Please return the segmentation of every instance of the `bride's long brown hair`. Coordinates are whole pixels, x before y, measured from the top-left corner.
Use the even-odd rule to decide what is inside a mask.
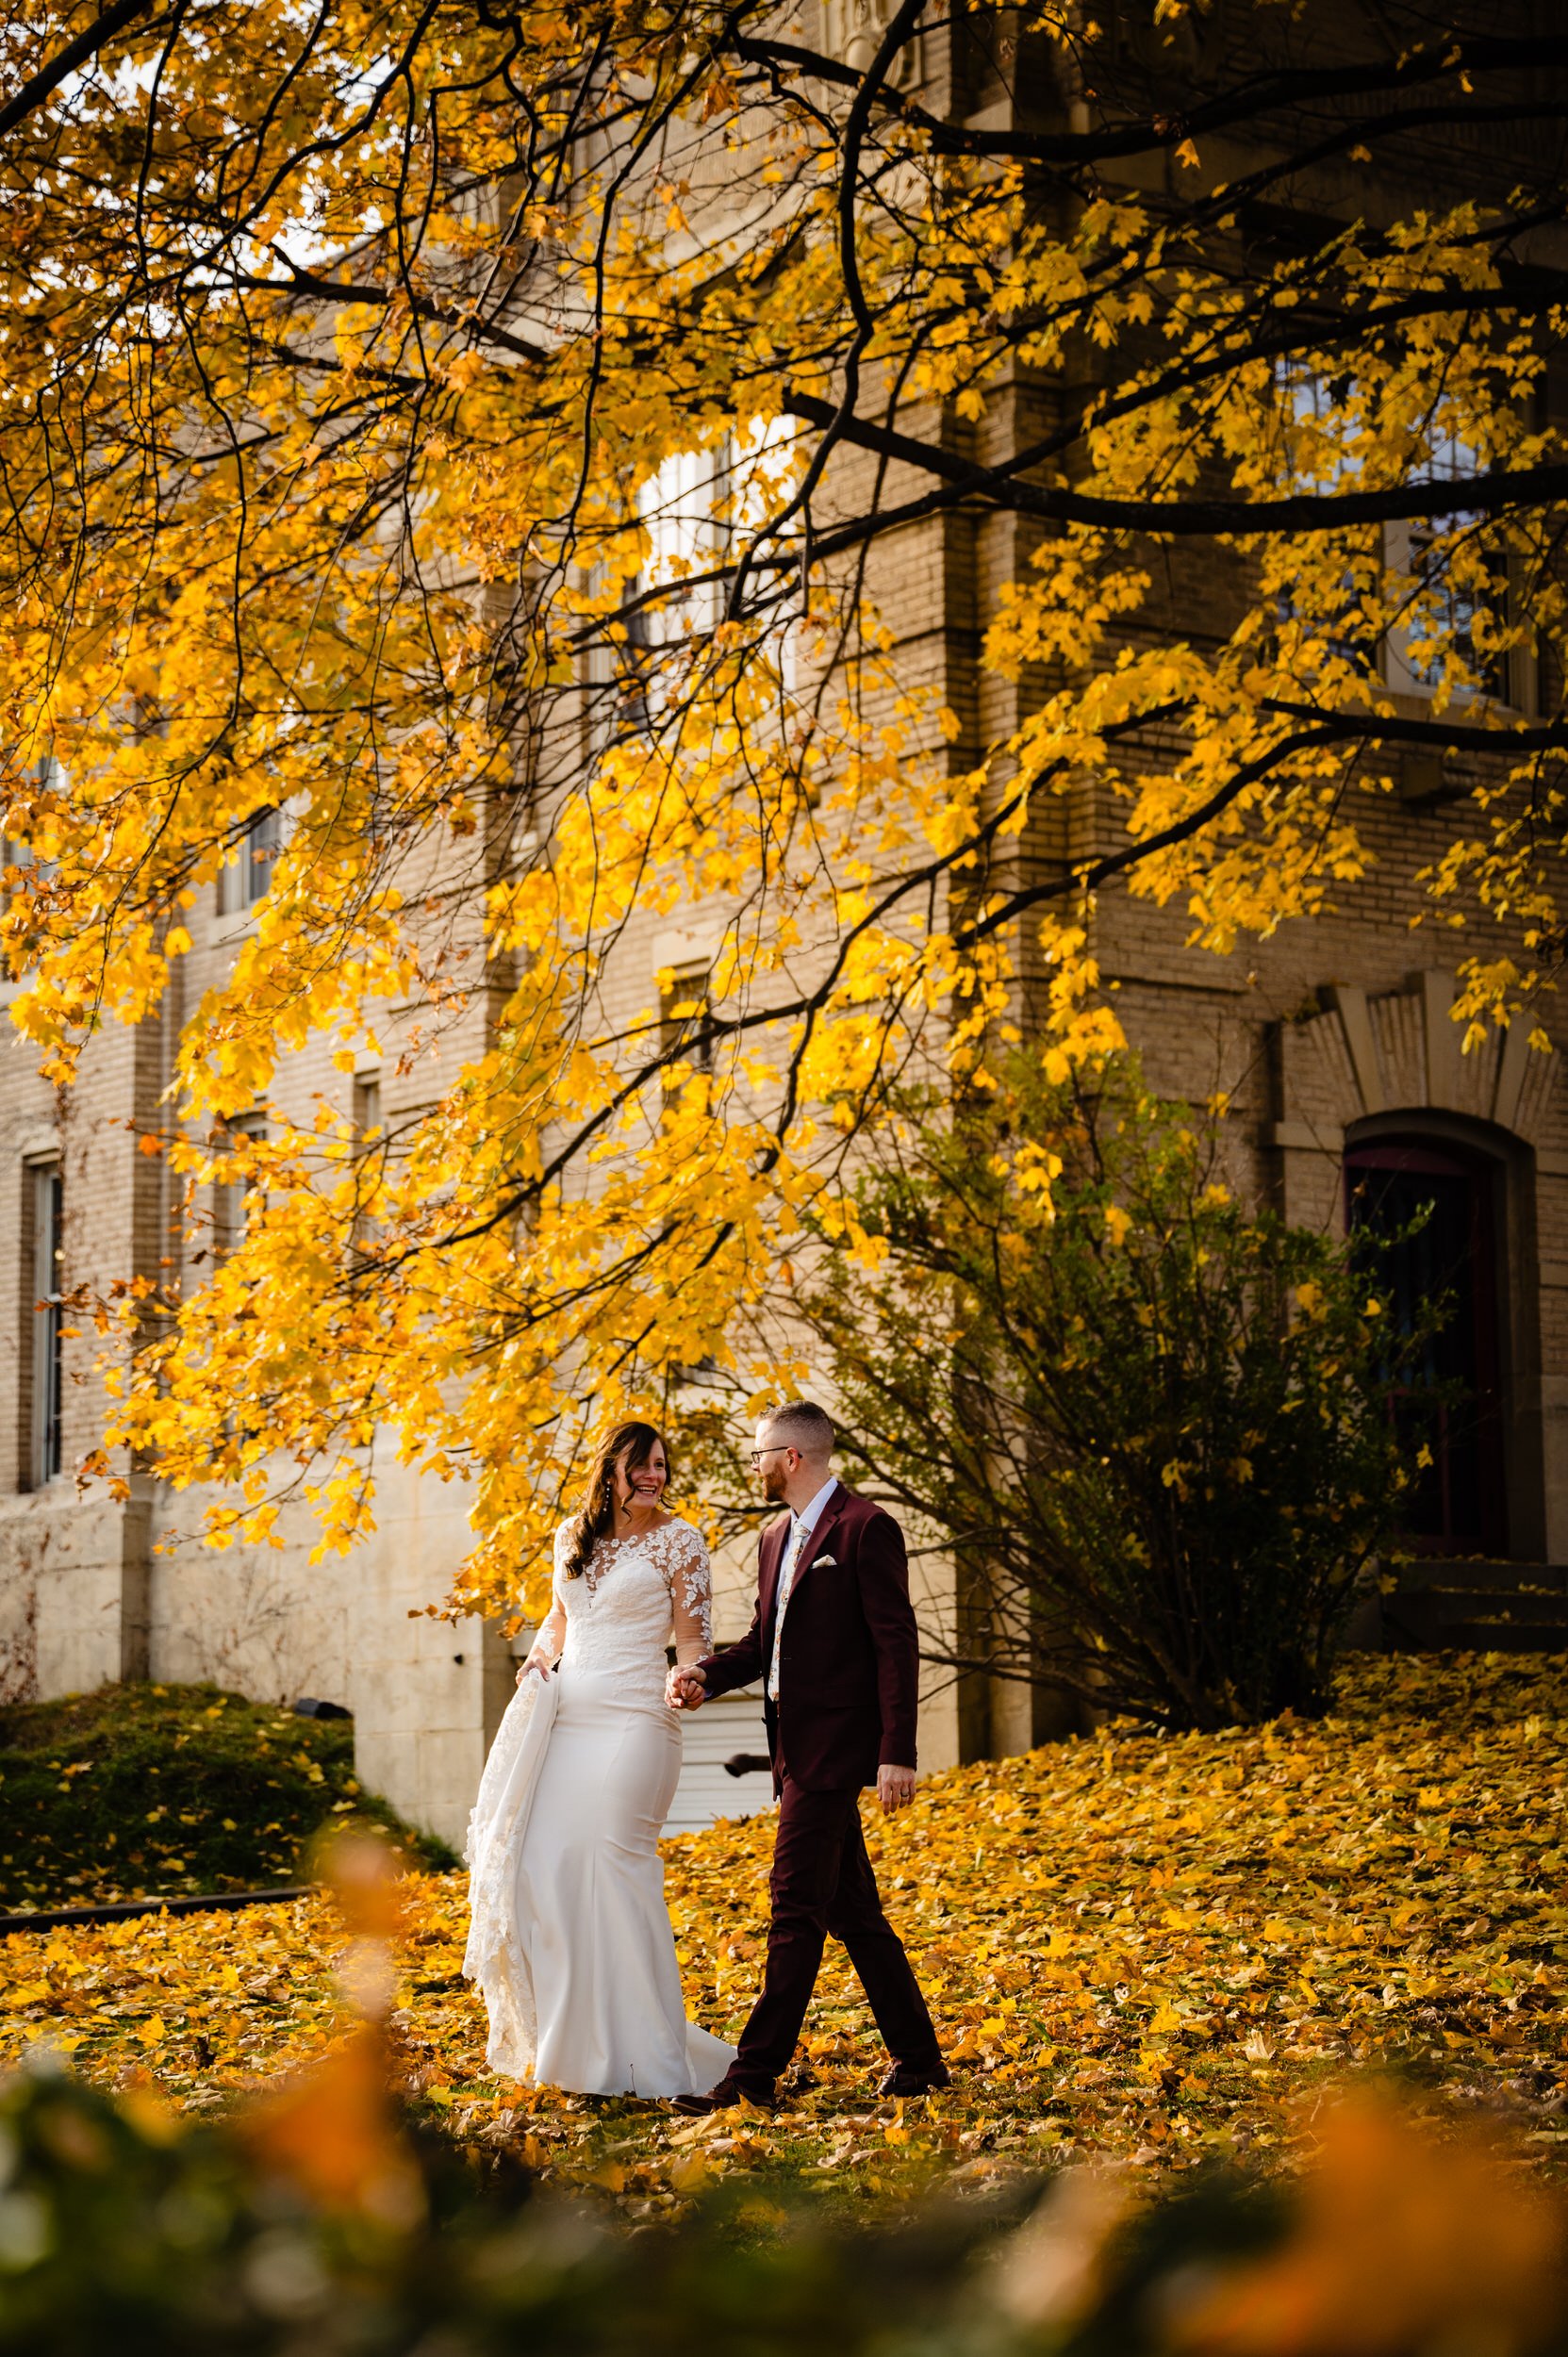
[[[598,1539],[612,1535],[616,1512],[615,1466],[622,1452],[630,1448],[626,1470],[629,1475],[650,1462],[655,1445],[664,1447],[668,1476],[670,1473],[669,1447],[662,1432],[651,1423],[633,1419],[614,1426],[602,1441],[586,1477],[584,1506],[570,1525],[565,1566],[566,1576],[576,1577],[583,1574]]]

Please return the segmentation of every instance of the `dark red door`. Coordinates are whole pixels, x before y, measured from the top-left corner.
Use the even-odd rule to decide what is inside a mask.
[[[1502,1555],[1508,1545],[1499,1376],[1496,1176],[1486,1162],[1412,1141],[1355,1147],[1345,1156],[1349,1222],[1366,1240],[1395,1331],[1411,1334],[1432,1303],[1444,1304],[1442,1321],[1405,1376],[1395,1416],[1415,1486],[1407,1493],[1406,1538],[1419,1552],[1444,1555]]]

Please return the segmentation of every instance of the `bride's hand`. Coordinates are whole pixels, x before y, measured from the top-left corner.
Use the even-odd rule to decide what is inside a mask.
[[[666,1703],[672,1710],[697,1710],[706,1699],[705,1680],[700,1668],[694,1665],[671,1667],[667,1677]]]
[[[520,1689],[530,1672],[534,1673],[543,1681],[549,1675],[549,1665],[539,1656],[530,1654],[524,1660],[518,1670],[516,1683]]]

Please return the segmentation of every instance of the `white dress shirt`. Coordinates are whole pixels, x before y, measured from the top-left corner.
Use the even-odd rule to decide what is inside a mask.
[[[775,1634],[767,1686],[767,1698],[776,1704],[779,1697],[779,1675],[784,1619],[797,1571],[817,1524],[839,1485],[836,1477],[832,1475],[802,1508],[791,1512],[791,1528],[779,1581],[775,1612]]]

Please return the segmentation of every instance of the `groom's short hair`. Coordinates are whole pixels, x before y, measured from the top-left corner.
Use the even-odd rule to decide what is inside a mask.
[[[830,1457],[836,1442],[835,1427],[830,1416],[815,1402],[795,1400],[767,1412],[764,1419],[767,1428],[774,1432],[776,1444],[795,1448],[803,1458]]]

